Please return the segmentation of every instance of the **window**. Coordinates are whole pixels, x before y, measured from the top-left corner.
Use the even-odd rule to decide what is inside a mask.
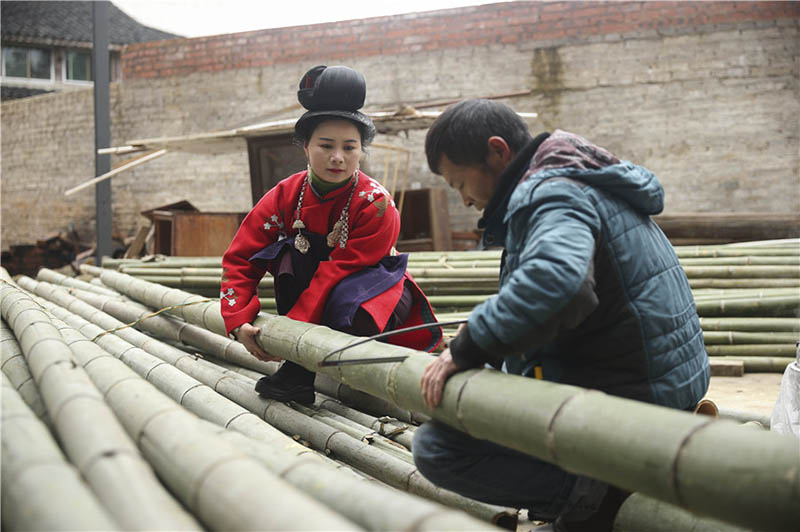
[[[92,81],[91,64],[92,60],[91,56],[91,52],[78,50],[68,50],[66,57],[66,79],[76,81]]]
[[[48,80],[52,80],[52,68],[51,51],[47,49],[16,47],[3,47],[3,54],[2,75],[10,77],[27,78]]]

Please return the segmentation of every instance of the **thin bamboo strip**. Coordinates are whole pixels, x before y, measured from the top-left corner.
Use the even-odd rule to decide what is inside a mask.
[[[681,258],[680,261],[683,266],[711,266],[734,265],[789,265],[800,266],[800,256],[795,255],[787,256],[770,256],[764,257],[760,256],[748,255],[749,256],[706,258]]]
[[[0,319],[0,352],[2,356],[2,372],[8,380],[10,385],[19,395],[37,417],[52,430],[52,422],[40,394],[18,342],[13,332],[4,321]]]
[[[769,344],[744,344],[740,345],[706,345],[706,350],[709,356],[748,357],[779,357],[794,358],[796,350],[795,344],[781,344],[777,345]]]
[[[795,279],[800,277],[800,267],[786,266],[684,266],[683,268],[688,278],[787,278]]]
[[[114,333],[136,346],[177,367],[182,371],[263,418],[269,423],[288,433],[297,434],[321,449],[329,449],[343,458],[351,465],[395,487],[429,498],[446,505],[462,509],[484,520],[492,522],[508,514],[507,510],[472,500],[434,486],[413,467],[316,420],[302,416],[286,405],[259,397],[251,386],[241,384],[223,373],[221,369],[148,337],[133,329],[123,329]],[[20,284],[51,301],[107,330],[117,328],[121,323],[91,306],[71,296],[59,287],[22,278]],[[112,334],[97,338],[97,343],[113,341]],[[165,381],[175,386],[177,378],[171,377]]]
[[[442,401],[433,414],[439,419],[477,438],[486,439],[556,463],[568,470],[595,478],[735,524],[776,530],[792,528],[800,518],[800,505],[795,504],[800,491],[800,474],[796,461],[796,441],[767,432],[742,432],[732,424],[558,384],[512,376],[489,370],[474,370],[451,376]],[[330,350],[345,346],[351,336],[283,317],[259,317],[254,324],[262,329],[257,341],[268,351],[329,375],[369,393],[389,399],[405,409],[427,412],[419,390],[420,377],[431,357],[396,346],[381,344],[381,355],[411,354],[403,363],[356,365],[322,368],[316,366]],[[344,359],[375,356],[375,345],[363,344],[338,355]],[[183,308],[184,319],[207,319],[206,310]],[[150,297],[161,301],[171,292],[153,285],[146,287]],[[741,474],[731,479],[730,468],[733,462]],[[130,280],[129,290],[143,292]],[[757,465],[747,457],[760,456]],[[536,403],[536,409],[518,407]],[[505,412],[502,420],[495,414]],[[743,492],[741,482],[749,487]]]
[[[689,280],[689,284],[692,289],[711,288],[757,288],[800,287],[800,279],[784,278],[773,278],[769,279],[759,278],[733,279],[694,278]]]
[[[694,290],[693,293],[695,301],[706,300],[745,299],[757,299],[781,296],[800,296],[800,289],[790,288],[767,288],[765,289],[736,289],[722,290],[718,289],[708,290]]]
[[[396,419],[385,416],[381,417],[377,417],[371,416],[324,395],[321,393],[314,405],[323,408],[354,421],[377,432],[382,435],[400,443],[410,450],[412,447],[413,429],[413,425],[400,423]]]
[[[110,514],[123,528],[142,530],[166,529],[177,530],[197,530],[196,522],[180,509],[155,476],[149,465],[145,462],[109,407],[83,369],[76,367],[72,352],[47,314],[26,293],[4,281],[0,290],[3,317],[15,333],[54,425],[58,438],[71,462],[76,466]]]
[[[70,277],[50,269],[42,268],[37,273],[37,279],[43,281],[75,288],[87,291],[94,292],[110,296],[118,295],[114,292],[81,280]]]
[[[2,524],[4,530],[93,530],[102,531],[121,530],[92,492],[73,465],[68,462],[48,429],[11,386],[6,378],[2,375],[2,423],[3,429],[0,480],[2,484]]]
[[[705,331],[728,331],[775,332],[800,332],[800,319],[796,318],[742,317],[700,317],[701,328]]]
[[[783,373],[788,365],[797,359],[793,357],[750,356],[732,356],[721,356],[715,357],[715,359],[736,360],[742,361],[744,365],[744,371],[748,373]]]
[[[309,449],[296,443],[249,412],[214,392],[197,395],[198,389],[211,390],[172,366],[166,364],[117,338],[104,337],[98,341],[118,345],[111,348],[134,367],[139,368],[140,376],[149,380],[182,404],[186,408],[205,419],[213,420],[220,426],[239,431],[244,435],[272,445],[271,449],[261,447],[258,454],[261,459],[267,452],[267,467],[281,477],[287,476],[294,485],[364,526],[374,530],[408,529],[418,521],[422,529],[474,530],[486,528],[486,523],[412,496],[375,485],[364,484],[359,480],[355,485],[348,475],[342,474],[338,468],[332,472],[317,461],[310,461]],[[61,309],[66,317],[81,328],[87,336],[96,336],[99,329],[66,310]],[[363,505],[364,500],[373,503],[371,507],[388,506],[403,507],[405,511],[392,513],[365,511]],[[363,503],[359,505],[343,504],[342,488]],[[106,363],[97,369],[97,378],[101,380],[112,373]],[[102,349],[81,336],[84,350]],[[93,365],[103,355],[91,354],[87,358]],[[118,379],[102,384],[109,389],[117,385]],[[154,393],[146,388],[140,388],[137,394],[140,400],[143,393]],[[324,489],[324,480],[337,490]],[[244,440],[238,439],[237,448],[241,449]],[[296,472],[302,466],[304,473]],[[183,383],[176,387],[175,382]]]
[[[772,246],[768,247],[754,246],[749,247],[709,246],[677,246],[674,248],[679,258],[722,257],[732,257],[753,255],[764,256],[794,256],[800,254],[800,248],[796,245],[785,245],[783,246]]]
[[[726,344],[733,345],[746,344],[792,344],[800,340],[800,335],[794,333],[764,332],[718,331],[705,331],[703,334],[705,345]]]
[[[414,461],[409,450],[400,444],[396,443],[381,435],[376,431],[324,409],[306,407],[298,404],[292,404],[293,408],[307,416],[318,420],[334,428],[342,431],[361,441],[364,441],[389,454],[414,466]]]

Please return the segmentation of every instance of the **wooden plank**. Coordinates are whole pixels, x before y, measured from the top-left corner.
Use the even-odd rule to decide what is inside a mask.
[[[148,225],[140,225],[137,230],[134,240],[125,252],[122,258],[134,258],[140,256],[149,232],[153,226],[152,223]]]
[[[709,359],[712,377],[718,376],[737,377],[742,377],[744,374],[744,363],[740,360],[722,360],[712,357]]]

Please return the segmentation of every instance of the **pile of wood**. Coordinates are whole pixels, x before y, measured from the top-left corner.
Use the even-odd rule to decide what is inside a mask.
[[[0,308],[3,320],[3,430],[2,481],[4,529],[207,529],[487,530],[498,524],[514,525],[517,511],[483,504],[434,487],[415,470],[409,449],[416,424],[430,416],[466,432],[635,492],[622,508],[614,529],[635,531],[642,522],[652,522],[652,530],[693,529],[730,524],[767,530],[790,529],[800,518],[796,497],[800,484],[795,441],[764,430],[747,430],[730,420],[716,420],[565,386],[480,369],[462,373],[450,379],[441,405],[433,412],[424,405],[419,390],[420,375],[432,356],[401,347],[371,342],[334,355],[339,359],[403,355],[404,362],[319,367],[331,352],[354,341],[352,336],[266,313],[258,319],[260,345],[272,353],[318,371],[318,401],[312,408],[261,399],[253,390],[255,379],[275,371],[275,364],[256,361],[241,345],[225,337],[217,301],[106,269],[82,266],[93,279],[80,282],[49,274],[52,282],[22,278],[0,282]]]

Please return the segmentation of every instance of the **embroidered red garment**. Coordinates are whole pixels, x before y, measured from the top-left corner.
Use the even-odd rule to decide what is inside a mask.
[[[265,247],[280,239],[298,233],[292,226],[301,186],[306,188],[300,216],[308,232],[327,235],[340,216],[350,194],[352,184],[335,190],[320,199],[306,181],[307,170],[286,178],[265,194],[244,220],[223,258],[223,273],[221,289],[221,310],[227,332],[252,321],[261,309],[256,290],[259,281],[267,271],[250,263],[248,259]],[[376,263],[389,254],[399,234],[400,216],[390,195],[377,181],[361,172],[349,208],[349,234],[345,247],[335,246],[328,260],[320,263],[308,287],[286,315],[292,319],[312,323],[320,323],[327,298],[338,282],[350,275]],[[402,293],[402,279],[398,284],[361,305],[373,317],[380,330],[384,328]],[[427,349],[431,336],[427,330],[420,335],[409,336],[400,344],[419,349]],[[404,326],[419,324],[425,319],[419,309],[414,309]],[[429,310],[427,301],[414,282],[414,285]],[[413,280],[406,271],[405,278]]]

